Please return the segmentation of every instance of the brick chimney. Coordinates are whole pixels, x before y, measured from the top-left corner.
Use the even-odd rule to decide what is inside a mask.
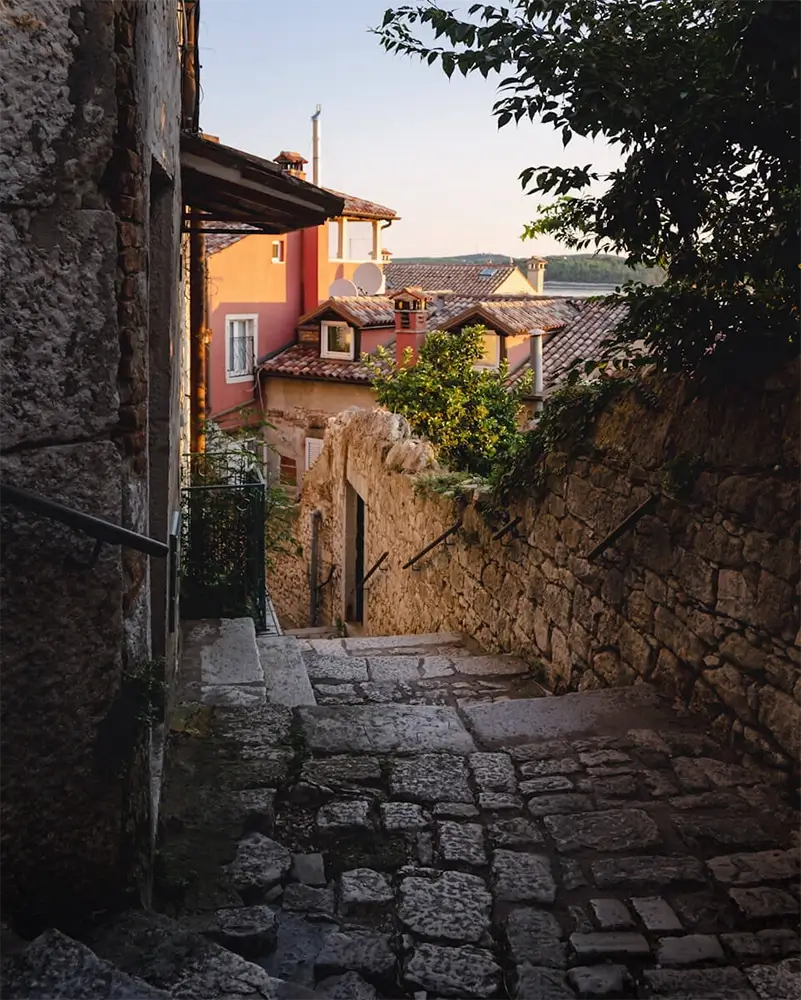
[[[275,158],[274,162],[285,172],[302,180],[306,180],[306,174],[304,168],[308,161],[297,152],[287,151],[281,151]]]
[[[402,289],[393,295],[395,314],[395,339],[396,363],[401,366],[404,362],[404,355],[408,347],[412,352],[412,365],[416,362],[420,349],[424,343],[427,331],[427,298],[420,287]]]
[[[527,279],[534,289],[537,295],[544,295],[544,278],[547,261],[541,258],[535,257],[527,259]]]

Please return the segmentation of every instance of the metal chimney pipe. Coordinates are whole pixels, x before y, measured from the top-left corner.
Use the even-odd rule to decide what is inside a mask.
[[[538,411],[542,409],[543,403],[543,359],[542,348],[543,330],[533,330],[531,334],[530,343],[530,362],[534,375],[534,380],[535,410]]]
[[[319,186],[320,182],[320,121],[321,107],[318,103],[315,114],[311,118],[313,126],[313,137],[312,178],[314,185]]]

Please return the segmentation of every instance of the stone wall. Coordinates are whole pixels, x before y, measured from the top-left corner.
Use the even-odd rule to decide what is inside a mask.
[[[797,366],[763,385],[709,397],[694,397],[691,384],[678,379],[664,380],[647,393],[630,389],[599,418],[588,457],[550,456],[545,495],[525,497],[510,506],[509,516],[522,518],[514,533],[499,540],[474,506],[459,507],[446,498],[420,499],[414,492],[415,473],[435,467],[429,447],[412,437],[403,419],[380,411],[346,413],[329,422],[323,453],[305,482],[298,522],[303,559],[285,559],[272,574],[277,611],[302,625],[308,621],[308,568],[312,512],[321,512],[318,581],[334,573],[323,593],[321,622],[345,618],[348,555],[347,486],[366,500],[366,569],[386,550],[390,557],[366,585],[364,628],[369,635],[454,630],[473,635],[485,649],[521,654],[554,692],[650,682],[689,708],[710,713],[716,734],[743,742],[750,750],[787,760],[798,753],[801,684],[798,643],[799,542],[799,382]],[[591,564],[584,556],[650,494],[661,495],[655,510]],[[461,516],[463,528],[409,570],[401,565]],[[685,487],[683,500],[668,496]]]
[[[9,0],[0,10],[4,104],[0,167],[5,200],[0,224],[3,251],[2,480],[145,534],[166,539],[169,512],[177,507],[177,440],[181,415],[176,376],[182,363],[178,282],[180,220],[179,139],[180,90],[176,0],[61,2],[57,0]],[[108,904],[132,891],[147,892],[146,862],[152,829],[147,737],[139,732],[121,699],[124,677],[159,654],[173,660],[176,646],[166,627],[167,580],[163,565],[150,577],[149,559],[134,550],[105,545],[95,566],[83,569],[94,540],[59,524],[5,505],[2,509],[2,735],[4,912],[53,923]]]

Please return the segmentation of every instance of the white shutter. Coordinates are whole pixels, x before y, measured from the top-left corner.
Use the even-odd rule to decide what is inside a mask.
[[[306,471],[310,469],[321,453],[323,445],[323,440],[316,438],[305,438],[305,448],[306,460],[305,465]]]

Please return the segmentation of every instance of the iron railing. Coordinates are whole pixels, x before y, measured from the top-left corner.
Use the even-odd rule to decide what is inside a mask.
[[[263,631],[267,626],[265,548],[266,487],[262,473],[247,455],[225,452],[191,456],[188,463],[189,485],[182,489],[181,548],[181,614],[184,619],[252,617],[257,631]]]

